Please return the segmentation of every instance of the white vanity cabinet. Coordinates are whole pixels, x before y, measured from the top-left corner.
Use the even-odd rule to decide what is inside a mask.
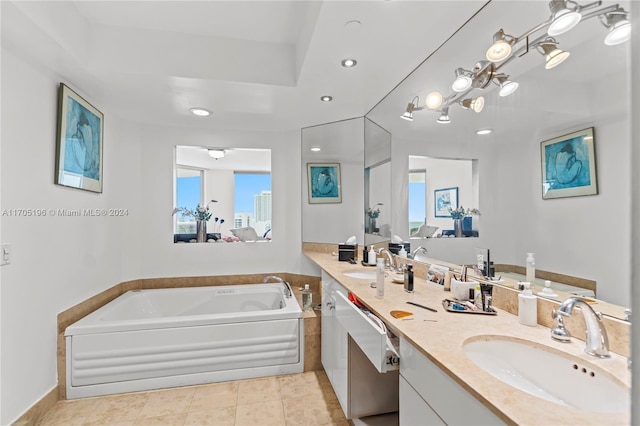
[[[322,276],[321,361],[347,419],[398,411],[398,365],[388,365],[385,359],[386,333],[382,331],[354,305],[348,301],[348,291],[340,284],[323,271]]]
[[[400,426],[419,426],[448,424],[465,425],[499,425],[505,423],[451,378],[410,343],[400,337],[400,356],[402,361],[400,365],[400,398],[399,421]]]

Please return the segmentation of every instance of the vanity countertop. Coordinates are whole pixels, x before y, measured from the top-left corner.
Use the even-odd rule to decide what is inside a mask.
[[[585,342],[572,338],[570,345],[551,340],[549,328],[539,325],[532,327],[521,325],[517,316],[499,309],[497,315],[477,315],[452,313],[444,310],[441,300],[452,297],[439,285],[416,277],[413,294],[406,293],[402,284],[393,283],[390,277],[385,278],[385,295],[383,299],[375,298],[375,288],[370,288],[370,281],[346,276],[343,272],[373,269],[340,261],[331,254],[305,250],[305,255],[350,291],[376,315],[382,319],[390,330],[409,341],[449,376],[508,424],[549,425],[588,425],[621,425],[630,423],[630,413],[600,413],[583,411],[544,400],[507,385],[482,370],[466,357],[462,349],[465,341],[481,335],[491,335],[523,339],[553,348],[572,355],[598,367],[630,387],[631,379],[626,358],[612,352],[610,359],[598,359],[584,353]],[[414,320],[395,319],[390,314],[390,310],[399,310],[413,312]],[[405,303],[410,301],[437,309],[436,313]]]

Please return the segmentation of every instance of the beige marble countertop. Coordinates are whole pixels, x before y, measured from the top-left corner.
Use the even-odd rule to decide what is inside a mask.
[[[339,261],[330,254],[305,250],[304,254],[355,295],[386,323],[388,328],[409,341],[454,380],[508,424],[547,425],[621,425],[630,423],[630,413],[600,413],[583,411],[544,400],[510,386],[483,371],[467,358],[462,349],[465,341],[485,335],[500,336],[504,338],[524,339],[571,355],[593,366],[602,373],[613,377],[630,387],[631,379],[626,358],[615,353],[608,359],[598,359],[584,353],[584,341],[574,339],[569,345],[552,340],[548,328],[541,325],[530,327],[519,324],[517,316],[499,309],[497,315],[477,315],[446,312],[442,306],[442,300],[450,297],[450,293],[444,291],[442,286],[416,277],[413,294],[406,293],[402,284],[393,283],[390,277],[385,278],[385,298],[375,299],[375,289],[370,287],[370,280],[351,278],[342,273],[349,271],[374,269]],[[389,312],[396,309],[413,312],[413,320],[394,319]],[[408,300],[437,309],[435,313],[407,304]]]

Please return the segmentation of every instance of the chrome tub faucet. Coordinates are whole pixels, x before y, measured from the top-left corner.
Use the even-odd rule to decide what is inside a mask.
[[[575,306],[579,305],[584,317],[586,328],[586,336],[585,340],[586,344],[585,351],[587,354],[601,358],[610,358],[607,333],[602,320],[602,316],[600,312],[596,312],[590,305],[581,298],[571,297],[562,302],[557,309],[552,311],[552,318],[557,320],[556,327],[551,330],[551,337],[555,340],[562,342],[569,342],[571,335],[564,327],[563,318],[571,315]]]
[[[292,291],[290,285],[284,280],[280,277],[273,275],[268,275],[270,276],[266,276],[263,280],[263,283],[266,283],[270,280],[275,280],[283,284],[284,288],[284,294],[286,298],[291,298],[292,296]]]

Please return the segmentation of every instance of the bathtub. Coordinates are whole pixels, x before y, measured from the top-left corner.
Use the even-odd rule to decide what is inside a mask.
[[[267,376],[302,372],[304,364],[304,323],[302,310],[295,297],[285,298],[281,283],[269,283],[171,289],[139,290],[127,292],[66,328],[65,332],[66,354],[66,391],[68,399]]]

